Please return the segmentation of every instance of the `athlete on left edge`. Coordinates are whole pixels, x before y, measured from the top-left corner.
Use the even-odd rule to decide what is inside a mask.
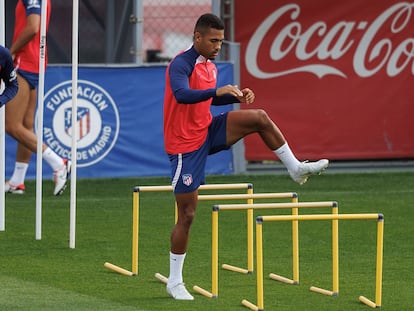
[[[15,165],[13,174],[10,179],[5,185],[5,191],[9,193],[20,194],[24,194],[25,190],[24,181],[32,153],[37,151],[37,137],[34,131],[34,117],[36,105],[37,89],[39,78],[40,29],[41,17],[41,0],[19,0],[16,4],[14,34],[12,44],[9,50],[12,56],[17,73],[17,78],[19,86],[18,91],[15,97],[9,101],[5,108],[5,126],[6,132],[18,142]],[[55,185],[53,195],[61,195],[66,187],[67,181],[71,168],[71,161],[64,159],[58,155],[49,147],[43,144],[42,149],[42,158],[49,164],[53,171],[53,177]],[[47,27],[49,22],[51,7],[51,1],[47,0]],[[45,67],[47,62],[47,52],[46,50],[45,65]]]
[[[18,85],[16,73],[13,62],[10,52],[6,47],[0,46],[0,83],[3,82],[5,87],[0,95],[0,108],[16,96],[18,89]]]

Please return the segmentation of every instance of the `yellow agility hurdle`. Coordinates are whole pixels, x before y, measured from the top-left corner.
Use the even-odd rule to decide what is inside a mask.
[[[253,200],[264,199],[283,199],[287,198],[292,200],[292,202],[297,202],[298,197],[296,192],[270,193],[252,193],[253,192],[246,194],[230,194],[208,195],[199,195],[198,198],[201,201],[240,200],[247,200],[247,204],[254,204]],[[254,227],[253,209],[249,208],[250,209],[246,209],[247,213],[247,269],[241,268],[228,264],[223,264],[221,268],[228,270],[245,274],[251,274],[254,269],[254,254],[253,250],[254,239],[253,234],[254,230],[253,225]]]
[[[384,215],[380,214],[337,214],[335,215],[323,214],[318,215],[278,216],[258,216],[256,219],[256,248],[257,280],[257,306],[245,299],[241,303],[246,307],[252,310],[258,311],[264,310],[263,268],[263,237],[262,228],[263,222],[272,221],[299,221],[322,220],[364,220],[373,219],[377,220],[377,240],[376,263],[376,285],[375,302],[374,302],[363,296],[359,296],[359,301],[373,308],[381,308],[382,288],[383,251]]]
[[[212,255],[211,292],[199,286],[195,285],[193,290],[209,298],[214,298],[218,297],[218,212],[221,210],[225,211],[234,210],[250,210],[252,211],[258,209],[291,209],[296,215],[292,215],[291,217],[297,216],[297,211],[300,208],[311,208],[332,207],[332,214],[338,214],[338,203],[334,201],[328,201],[326,202],[312,202],[278,203],[266,203],[244,204],[234,204],[214,205],[212,213]],[[293,272],[294,278],[293,280],[275,274],[271,274],[271,278],[275,280],[290,284],[299,284],[299,262],[298,231],[297,225],[294,229],[293,241],[294,240]],[[333,232],[332,245],[334,256],[336,256],[333,266],[333,276],[334,289],[337,290],[338,278],[338,266],[337,262],[338,250],[338,227],[337,220],[332,221]]]
[[[139,252],[138,248],[139,244],[139,204],[140,192],[164,192],[173,191],[172,185],[162,185],[160,186],[138,186],[134,187],[133,196],[133,212],[132,219],[133,217],[132,230],[132,271],[127,270],[116,265],[108,262],[104,262],[104,267],[118,273],[128,276],[134,276],[138,275],[138,260]],[[234,183],[230,184],[213,184],[201,185],[198,190],[247,190],[248,195],[249,194],[253,193],[253,185],[250,183]],[[165,277],[157,273],[156,276],[160,281],[165,281]],[[175,208],[175,222],[177,219],[177,208]],[[161,276],[157,277],[157,275]]]
[[[297,202],[298,198],[297,193],[293,192],[273,193],[252,193],[253,189],[249,188],[247,194],[222,194],[198,195],[198,200],[201,201],[236,200],[247,200],[247,204],[253,204],[253,200],[262,199],[279,199],[290,198],[293,202]],[[253,242],[254,244],[253,229],[253,209],[246,209],[247,213],[247,259],[248,265],[247,269],[228,264],[223,264],[222,268],[227,270],[244,274],[251,274],[253,271],[254,261]],[[204,290],[201,288],[196,286],[198,292],[210,298],[214,297],[209,292]],[[160,273],[156,273],[155,276],[161,282],[165,283],[169,280]],[[293,244],[298,246],[298,236],[293,234]],[[297,225],[295,229],[293,232],[297,233]]]

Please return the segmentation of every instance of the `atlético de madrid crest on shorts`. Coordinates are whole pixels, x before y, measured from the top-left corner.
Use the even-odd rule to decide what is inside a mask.
[[[182,176],[183,184],[187,186],[190,186],[192,184],[193,180],[192,175],[190,174],[183,174]]]

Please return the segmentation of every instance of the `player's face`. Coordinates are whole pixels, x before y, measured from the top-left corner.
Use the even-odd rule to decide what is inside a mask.
[[[195,34],[194,46],[198,53],[206,58],[210,59],[214,59],[217,57],[222,45],[224,38],[224,30],[218,30],[210,27],[209,31],[204,34],[197,32]]]

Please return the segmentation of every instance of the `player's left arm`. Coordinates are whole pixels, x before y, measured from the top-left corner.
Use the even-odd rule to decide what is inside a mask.
[[[20,34],[10,48],[10,51],[13,56],[20,50],[36,36],[40,29],[40,25],[41,19],[40,14],[34,13],[32,13],[26,16],[26,25]]]

